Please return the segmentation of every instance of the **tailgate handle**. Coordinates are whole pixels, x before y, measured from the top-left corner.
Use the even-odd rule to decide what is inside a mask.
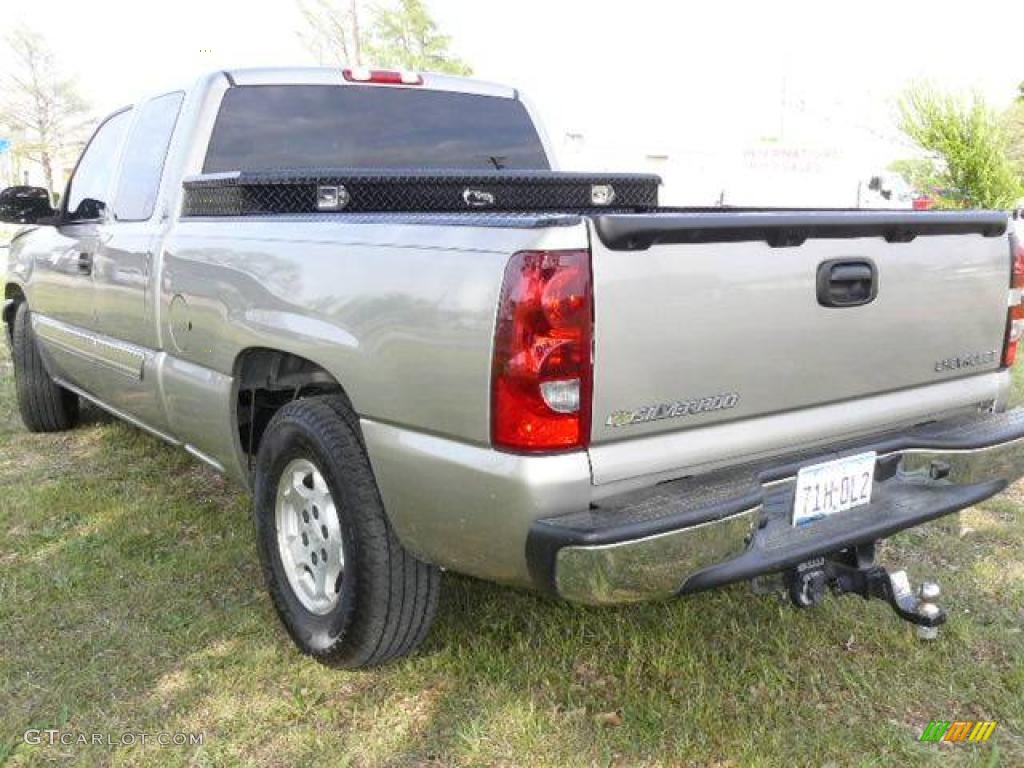
[[[877,296],[878,286],[877,271],[873,262],[867,259],[841,260],[828,260],[819,265],[817,275],[817,297],[819,305],[838,308],[859,306],[870,303]]]

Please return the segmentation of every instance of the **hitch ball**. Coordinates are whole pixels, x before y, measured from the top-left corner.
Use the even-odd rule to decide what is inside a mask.
[[[790,598],[797,607],[805,608],[815,606],[822,602],[825,596],[827,584],[827,574],[822,570],[815,569],[802,572],[798,570],[792,574],[789,586]]]
[[[923,582],[919,588],[919,598],[922,602],[929,603],[935,603],[941,594],[939,584],[932,582]]]
[[[939,585],[933,582],[923,582],[919,588],[918,595],[920,601],[917,611],[919,615],[926,619],[933,620],[941,613],[941,609],[935,604],[940,595]],[[938,626],[917,625],[917,637],[922,640],[933,640],[938,638]]]

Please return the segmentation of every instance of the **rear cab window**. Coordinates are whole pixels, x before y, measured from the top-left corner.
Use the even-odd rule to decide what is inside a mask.
[[[401,169],[550,170],[550,165],[540,138],[525,107],[518,99],[425,89],[332,85],[256,85],[233,87],[226,92],[214,126],[203,169],[205,173],[247,171],[322,169]]]
[[[138,117],[126,146],[114,202],[114,214],[118,221],[146,221],[152,216],[161,180],[165,159],[184,96],[184,92],[175,92],[152,99],[140,108]]]

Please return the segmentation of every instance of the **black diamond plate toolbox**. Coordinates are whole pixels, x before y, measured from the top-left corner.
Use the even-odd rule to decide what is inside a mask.
[[[272,171],[207,174],[185,179],[184,217],[258,215],[281,213],[357,212],[560,211],[649,211],[657,208],[660,177],[648,174],[586,174],[546,171],[481,171],[378,171],[332,170],[318,171]]]

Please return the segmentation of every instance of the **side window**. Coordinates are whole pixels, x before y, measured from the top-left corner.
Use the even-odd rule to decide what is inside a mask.
[[[102,123],[94,134],[81,157],[69,185],[66,204],[67,218],[73,220],[88,220],[100,218],[108,203],[107,199],[112,175],[116,166],[117,158],[130,118],[130,109],[115,114]]]
[[[126,147],[114,204],[115,219],[123,221],[139,221],[149,219],[153,212],[160,184],[165,159],[184,96],[180,91],[153,99],[142,107]]]

